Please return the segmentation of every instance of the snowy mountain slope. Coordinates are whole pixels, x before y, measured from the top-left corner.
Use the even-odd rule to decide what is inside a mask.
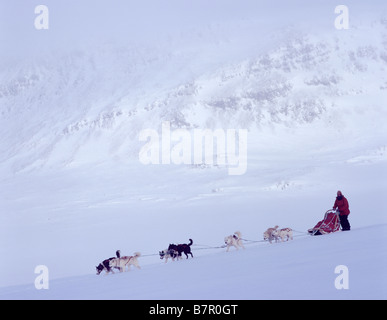
[[[144,266],[139,270],[106,276],[91,275],[51,280],[49,290],[36,290],[33,285],[27,285],[0,289],[0,298],[5,299],[123,299],[158,300],[169,299],[173,300],[188,299],[200,300],[205,299],[229,299],[233,300],[248,299],[375,299],[386,298],[387,273],[384,267],[386,254],[386,224],[364,228],[356,228],[350,232],[317,237],[304,236],[296,237],[293,241],[275,244],[248,244],[244,250],[225,252],[225,249],[209,250],[204,254],[193,247],[195,258],[166,264],[155,257],[145,257],[139,260],[152,259],[152,263]],[[349,289],[338,290],[335,286],[335,280],[339,275],[334,269],[343,264],[348,268]],[[374,263],[376,257],[384,257],[378,263]]]
[[[143,128],[160,128],[162,121],[170,121],[174,128],[246,128],[261,137],[267,131],[282,126],[294,129],[303,125],[320,121],[325,128],[356,139],[371,135],[379,135],[385,132],[385,124],[374,122],[385,117],[385,108],[379,103],[386,99],[386,45],[387,33],[385,25],[381,22],[368,26],[361,26],[347,34],[307,34],[295,28],[287,28],[274,34],[284,34],[267,48],[251,49],[250,38],[244,40],[244,50],[234,53],[235,37],[224,43],[227,35],[214,33],[203,39],[192,38],[196,46],[185,47],[185,42],[176,44],[172,47],[125,47],[111,44],[85,51],[79,51],[48,58],[2,72],[0,85],[2,141],[2,162],[16,172],[30,167],[60,166],[76,163],[105,161],[114,158],[138,157],[138,133]],[[99,153],[89,153],[97,144]],[[210,56],[215,52],[221,52],[220,56]]]

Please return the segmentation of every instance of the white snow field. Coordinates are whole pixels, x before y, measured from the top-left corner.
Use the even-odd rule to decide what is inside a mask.
[[[183,299],[386,299],[387,273],[387,198],[387,15],[384,1],[354,1],[349,5],[350,27],[341,31],[334,27],[336,1],[296,1],[289,4],[279,1],[173,1],[116,1],[110,6],[88,1],[45,2],[50,11],[50,30],[34,30],[32,9],[7,0],[0,5],[0,21],[10,32],[0,32],[0,254],[0,299]],[[306,234],[333,205],[337,190],[341,190],[349,200],[351,231],[315,237]],[[224,132],[227,139],[224,151],[226,163],[218,163],[224,154],[214,154],[213,163],[196,163],[194,131]],[[141,269],[107,276],[95,274],[95,266],[119,250],[123,256],[139,251]],[[157,254],[171,243],[187,243],[191,237],[194,257],[165,264]],[[295,240],[281,243],[262,242],[262,232],[276,225],[295,229]],[[159,149],[151,153],[160,164],[142,164],[143,147],[151,140],[139,141],[143,132],[156,132]],[[247,248],[239,250],[221,248],[224,237],[241,230]],[[38,290],[35,285],[37,266],[47,266],[49,288]],[[233,176],[230,169],[243,168],[242,160],[230,162],[244,152],[240,130],[246,130],[246,169]],[[239,132],[232,146],[226,133],[229,129]],[[163,135],[165,122],[169,124],[175,139]],[[335,273],[337,266],[346,266],[347,273]],[[187,164],[176,164],[174,160],[185,158]],[[217,151],[223,141],[214,139]]]
[[[192,300],[221,299],[233,300],[268,299],[378,299],[386,297],[386,281],[385,260],[374,261],[375,257],[386,255],[386,247],[376,243],[385,243],[387,231],[386,224],[373,227],[355,228],[350,234],[341,232],[323,237],[301,237],[289,242],[272,245],[247,245],[246,249],[233,252],[215,251],[205,255],[199,255],[191,260],[184,260],[173,263],[155,263],[143,266],[141,270],[132,270],[128,272],[105,276],[85,275],[52,280],[48,290],[36,290],[33,284],[6,288],[1,290],[1,298],[14,299],[110,299],[159,300],[166,299],[177,300],[188,299]],[[334,282],[340,273],[335,273],[336,266],[345,265],[348,269],[348,289],[337,289]],[[375,237],[369,237],[370,233],[375,233]]]
[[[382,299],[386,298],[386,221],[380,207],[363,199],[382,198],[381,186],[364,190],[347,186],[350,196],[352,231],[313,237],[303,233],[323,217],[324,209],[331,205],[332,195],[321,186],[309,189],[256,191],[256,196],[242,190],[240,196],[235,195],[235,191],[225,191],[221,194],[211,193],[209,185],[202,183],[208,194],[190,193],[181,181],[175,186],[184,190],[184,197],[168,192],[131,192],[124,188],[115,191],[115,185],[99,176],[82,185],[81,173],[68,181],[65,177],[53,178],[41,177],[46,185],[39,183],[39,188],[34,190],[35,183],[17,183],[18,188],[23,187],[12,211],[18,215],[7,218],[7,228],[2,229],[2,254],[8,262],[2,265],[2,287],[0,293],[1,299]],[[263,230],[276,224],[296,229],[294,241],[280,243],[245,242],[246,250],[207,248],[222,246],[224,237],[240,229],[244,239],[261,241]],[[139,251],[144,255],[139,259],[142,269],[113,275],[95,275],[95,266],[105,258],[112,257],[117,249],[127,256]],[[158,251],[166,248],[169,243],[187,243],[189,238],[193,239],[193,259],[165,263],[159,259]],[[47,266],[50,278],[48,290],[36,290],[34,283],[37,276],[33,271],[38,264]],[[336,279],[335,268],[340,265],[348,266],[349,273],[349,290],[337,290],[334,284]],[[369,167],[345,169],[346,174],[359,176],[359,168],[367,177]],[[322,174],[318,181],[329,188],[334,188]],[[182,178],[188,183],[201,174],[196,173]],[[163,182],[156,181],[154,188],[163,190]],[[61,191],[51,192],[57,183],[61,184]],[[7,187],[11,195],[16,190]],[[374,171],[378,166],[371,166]]]

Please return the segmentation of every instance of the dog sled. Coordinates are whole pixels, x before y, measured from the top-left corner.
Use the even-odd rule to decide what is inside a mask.
[[[312,235],[322,235],[339,231],[340,230],[340,226],[339,213],[336,211],[331,209],[326,212],[323,220],[318,222],[315,227],[308,230],[308,233]]]

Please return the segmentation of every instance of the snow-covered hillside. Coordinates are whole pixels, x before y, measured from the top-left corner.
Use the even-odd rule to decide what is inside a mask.
[[[268,3],[247,0],[238,2],[214,0],[211,5],[202,0],[185,4],[172,0],[162,5],[155,0],[150,8],[134,1],[117,1],[117,6],[100,7],[87,1],[74,12],[64,5],[48,1],[51,17],[50,32],[23,30],[26,11],[10,1],[1,12],[14,12],[18,20],[8,21],[10,30],[15,23],[14,37],[0,33],[0,39],[8,50],[0,52],[0,255],[9,261],[1,265],[0,298],[224,299],[291,298],[386,298],[386,243],[385,234],[387,202],[385,198],[387,158],[387,24],[383,3],[363,4],[357,2],[350,6],[351,21],[349,30],[337,30],[334,25],[336,3],[324,0],[313,6],[306,1],[297,1],[298,7],[277,1]],[[148,128],[161,134],[163,122],[169,122],[172,130],[183,129],[188,135],[196,129],[247,130],[247,170],[243,175],[230,176],[227,164],[142,164],[138,156],[145,143],[139,139],[140,132]],[[337,190],[342,190],[350,202],[352,231],[316,238],[301,236],[288,244],[251,244],[243,251],[225,253],[220,250],[193,250],[196,258],[165,265],[156,255],[170,243],[184,243],[191,237],[196,245],[221,246],[225,236],[240,229],[245,239],[262,240],[262,231],[276,224],[303,232],[315,225],[332,206]],[[105,277],[94,275],[94,266],[118,250],[128,255],[140,250],[142,270]],[[46,265],[50,273],[50,290],[40,292],[33,287],[36,265]],[[334,267],[347,264],[350,274],[350,290],[335,290]],[[172,284],[164,279],[185,277],[189,279]],[[140,288],[135,292],[125,290],[129,282]],[[66,20],[74,23],[66,28],[62,25]]]
[[[225,249],[210,249],[204,254],[193,247],[194,259],[163,263],[156,257],[145,257],[139,260],[153,259],[153,263],[128,272],[105,276],[88,275],[51,280],[49,290],[36,290],[33,284],[0,289],[0,298],[15,299],[107,299],[160,300],[166,299],[177,300],[203,300],[292,299],[378,299],[386,297],[387,274],[385,269],[386,245],[386,224],[364,228],[356,228],[349,233],[342,232],[320,237],[303,236],[294,238],[293,241],[269,245],[249,244],[244,250],[225,252]],[[343,265],[348,268],[348,289],[338,289],[342,273],[335,268]],[[375,256],[385,257],[375,263]]]
[[[261,31],[258,41],[253,31],[261,27],[257,21],[228,22],[186,33],[184,39],[168,38],[165,42],[143,45],[129,44],[117,42],[101,43],[35,58],[30,58],[1,70],[0,77],[1,129],[2,127],[0,165],[12,173],[44,167],[59,168],[103,161],[137,159],[140,146],[138,135],[142,129],[150,128],[159,130],[163,121],[170,121],[173,128],[242,128],[249,129],[251,136],[249,150],[264,153],[261,143],[271,143],[272,135],[286,143],[296,140],[290,133],[314,132],[306,140],[315,150],[331,144],[332,152],[341,152],[334,141],[345,139],[347,148],[363,149],[364,153],[386,146],[378,139],[385,131],[386,110],[382,102],[387,98],[387,24],[381,17],[343,32],[333,29],[319,29],[311,33],[300,26],[275,26],[266,34]],[[284,128],[290,131],[278,131]]]

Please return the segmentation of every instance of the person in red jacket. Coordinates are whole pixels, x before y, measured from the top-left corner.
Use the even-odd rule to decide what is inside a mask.
[[[336,208],[339,212],[339,216],[340,222],[342,229],[342,231],[349,231],[350,229],[350,224],[348,220],[348,216],[350,213],[348,200],[343,196],[341,191],[337,191],[337,196],[333,207],[334,211]]]

